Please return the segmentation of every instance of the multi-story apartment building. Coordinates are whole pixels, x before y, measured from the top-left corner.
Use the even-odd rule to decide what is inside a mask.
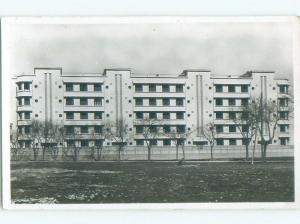
[[[287,79],[274,79],[274,72],[258,71],[249,72],[240,76],[213,76],[209,70],[185,70],[180,74],[171,75],[167,74],[134,74],[128,69],[105,69],[103,74],[64,74],[60,68],[34,68],[34,74],[19,75],[15,77],[16,89],[17,125],[19,134],[30,133],[32,120],[49,121],[64,126],[67,133],[77,133],[81,135],[80,139],[65,139],[65,144],[74,144],[74,140],[82,147],[90,146],[94,144],[113,145],[114,139],[105,138],[103,134],[106,123],[113,123],[122,120],[128,124],[128,133],[127,145],[138,146],[145,145],[145,138],[143,134],[144,124],[143,119],[157,119],[161,121],[158,126],[167,135],[159,135],[150,143],[159,146],[169,146],[175,144],[167,133],[173,132],[182,133],[191,132],[184,141],[187,146],[207,144],[207,140],[203,136],[203,129],[207,123],[214,122],[217,132],[216,145],[240,145],[244,144],[235,124],[234,117],[241,110],[241,106],[248,103],[251,97],[262,96],[266,99],[279,102],[281,106],[288,108],[288,101],[289,83]],[[279,145],[293,144],[292,123],[288,119],[288,109],[282,111],[282,119],[278,124],[279,129],[272,144]],[[30,145],[30,139],[19,139],[22,146]],[[93,137],[95,133],[101,136],[98,140]]]

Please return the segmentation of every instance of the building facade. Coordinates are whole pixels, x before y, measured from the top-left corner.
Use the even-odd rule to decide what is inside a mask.
[[[71,145],[75,143],[82,147],[92,146],[96,144],[107,146],[114,144],[114,140],[105,137],[104,133],[107,123],[116,123],[121,120],[126,123],[128,130],[126,144],[134,146],[146,146],[145,137],[143,133],[146,119],[156,119],[160,121],[154,131],[161,130],[161,134],[151,140],[151,145],[162,146],[174,146],[170,133],[190,133],[184,140],[187,146],[208,144],[203,135],[203,128],[209,123],[213,122],[216,129],[216,145],[244,145],[243,140],[234,120],[235,116],[241,111],[241,107],[246,104],[254,97],[261,96],[265,99],[275,101],[287,109],[280,112],[281,119],[278,123],[278,129],[272,143],[274,145],[293,145],[293,130],[292,123],[289,119],[289,80],[274,78],[274,72],[260,71],[249,72],[240,76],[217,76],[206,70],[185,70],[180,74],[171,75],[167,74],[134,74],[128,69],[105,69],[103,74],[66,74],[59,68],[34,68],[34,74],[19,75],[15,76],[16,90],[16,123],[20,136],[31,132],[32,120],[47,121],[58,124],[69,134],[76,133],[80,135],[80,139],[65,139],[62,144]],[[21,138],[18,140],[23,148],[31,145],[31,139]]]

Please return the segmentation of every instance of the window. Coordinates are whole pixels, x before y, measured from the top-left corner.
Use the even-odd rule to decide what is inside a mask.
[[[88,141],[86,140],[81,140],[81,147],[88,147],[89,145],[88,146]]]
[[[185,126],[183,125],[179,125],[181,126],[177,126],[176,129],[177,133],[184,133],[185,131]]]
[[[281,98],[280,100],[279,98],[279,103],[280,107],[287,107],[288,105],[288,100],[285,98]]]
[[[288,145],[289,141],[289,138],[279,138],[280,140],[280,145]]]
[[[94,98],[94,106],[101,106],[102,104],[102,99],[100,98]]]
[[[280,124],[282,125],[279,125],[280,132],[287,132],[288,128],[288,125],[284,124]]]
[[[99,147],[103,145],[103,141],[101,140],[96,140],[95,142],[95,146]]]
[[[216,106],[222,106],[223,104],[223,99],[219,98],[218,98],[215,100]]]
[[[243,106],[247,106],[248,104],[248,99],[244,98],[242,99],[241,100],[241,105]]]
[[[235,99],[230,99],[232,98],[228,99],[228,105],[231,106],[235,106],[236,104]]]
[[[136,119],[143,119],[143,113],[141,112],[136,112]]]
[[[136,140],[136,145],[139,146],[143,146],[144,144],[144,140],[140,139]]]
[[[215,85],[215,88],[216,92],[223,92],[223,86],[221,85]]]
[[[66,91],[68,92],[73,91],[73,84],[71,83],[66,83]]]
[[[229,125],[229,132],[236,132],[236,126],[234,125]]]
[[[150,142],[149,142],[151,146],[156,146],[157,144],[157,140],[155,139],[151,139]]]
[[[88,132],[88,127],[86,126],[84,126],[80,128],[80,132],[83,134],[89,133]]]
[[[24,113],[25,115],[25,119],[28,119],[26,120],[30,119],[30,112],[26,112]]]
[[[242,132],[248,132],[249,130],[249,126],[245,125],[242,125]]]
[[[102,119],[102,112],[94,112],[94,119]]]
[[[216,145],[224,145],[224,139],[216,139]]]
[[[229,112],[229,119],[236,119],[236,112]]]
[[[22,84],[21,83],[17,83],[18,89],[19,91],[22,90]]]
[[[138,134],[142,134],[143,132],[143,126],[136,126],[136,133]]]
[[[66,98],[66,105],[74,105],[74,98]]]
[[[219,133],[223,133],[223,125],[218,125],[214,126],[216,127],[216,132]]]
[[[80,98],[80,105],[88,105],[88,99],[86,98]]]
[[[241,92],[243,93],[247,93],[248,91],[248,85],[241,85]]]
[[[143,99],[141,98],[136,98],[135,101],[135,105],[138,106],[143,106]]]
[[[282,111],[278,113],[280,114],[279,115],[280,119],[287,120],[289,115],[290,114],[286,111]]]
[[[81,112],[80,115],[80,119],[88,119],[88,113],[86,112]]]
[[[30,134],[31,130],[30,126],[25,126],[25,134]]]
[[[236,145],[236,139],[229,139],[229,145]]]
[[[157,127],[155,126],[150,126],[149,129],[150,133],[157,133]]]
[[[282,93],[288,93],[288,86],[286,85],[280,85],[279,88],[279,92]]]
[[[162,91],[165,92],[170,92],[170,86],[165,84],[163,84],[162,87]]]
[[[170,99],[168,98],[163,98],[163,106],[169,106],[170,104]]]
[[[241,119],[245,120],[249,119],[249,112],[244,111],[244,112],[241,113]],[[233,119],[234,119],[234,118],[233,117]]]
[[[22,98],[18,98],[18,106],[22,106]]]
[[[74,112],[67,112],[66,115],[66,119],[74,119]]]
[[[168,98],[163,98],[163,106],[169,106],[170,104],[170,99]]]
[[[94,91],[97,92],[101,92],[102,90],[102,85],[99,83],[95,83],[94,86]]]
[[[80,91],[87,91],[88,87],[87,89],[87,84],[85,83],[81,83],[80,86]]]
[[[184,119],[184,113],[182,112],[176,112],[176,119]]]
[[[156,99],[154,98],[149,98],[149,105],[152,106],[156,106]]]
[[[21,126],[19,126],[18,129],[18,133],[21,134],[22,134],[23,127]]]
[[[30,90],[30,83],[29,82],[25,82],[24,85],[24,90]]]
[[[154,84],[149,84],[149,92],[156,92],[156,85]]]
[[[170,119],[170,113],[168,112],[163,112],[163,119]]]
[[[30,97],[24,97],[24,105],[30,105]]]
[[[176,106],[183,106],[183,99],[181,98],[177,98],[176,101]]]
[[[31,144],[31,142],[32,141],[28,140],[26,141],[25,142],[25,148],[30,148]]]
[[[73,140],[67,140],[67,145],[68,147],[73,146],[75,145],[75,141]]]
[[[170,133],[171,131],[171,130],[170,126],[163,126],[163,129],[164,133]]]
[[[170,146],[171,144],[171,143],[170,139],[164,139],[163,141],[163,145],[166,146]]]
[[[135,84],[135,92],[143,92],[143,85],[141,84]]]
[[[74,134],[74,127],[72,126],[67,126],[66,129],[66,133],[69,134]]]
[[[248,144],[249,139],[242,139],[242,145],[244,145]]]
[[[102,132],[102,126],[94,126],[94,132],[98,134],[101,134]]]
[[[235,85],[228,85],[228,92],[232,92],[230,93],[235,92]]]
[[[223,119],[223,112],[216,112],[216,119]]]
[[[22,112],[18,112],[19,120],[22,120]]]
[[[176,85],[176,92],[183,92],[183,85]]]
[[[154,112],[149,112],[149,118],[152,119],[156,119],[157,118],[157,114]]]

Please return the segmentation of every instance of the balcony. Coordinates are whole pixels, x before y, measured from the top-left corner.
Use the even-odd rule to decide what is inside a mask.
[[[32,92],[29,90],[19,90],[21,91],[17,91],[16,96],[17,97],[27,97],[25,96],[31,97],[32,96]]]
[[[67,112],[79,112],[84,111],[89,112],[104,111],[104,107],[99,105],[100,106],[77,106],[65,105],[64,107],[64,111]]]
[[[102,91],[103,92],[93,91],[71,91],[69,92],[65,91],[64,93],[64,97],[104,97],[104,92]]]
[[[139,112],[137,111],[153,112],[151,111],[156,112],[165,112],[163,111],[170,112],[176,112],[176,111],[180,112],[180,111],[184,112],[186,110],[184,106],[135,106],[134,109],[134,111]]]
[[[133,95],[134,99],[135,97],[148,98],[152,98],[150,97],[157,98],[185,98],[185,93],[183,92],[134,92]]]
[[[186,121],[183,119],[165,119],[159,120],[159,118],[157,123],[160,125],[186,125]],[[142,125],[148,122],[144,122],[143,119],[136,119],[138,120],[134,120],[134,125]]]
[[[104,125],[104,121],[99,119],[100,120],[80,120],[76,119],[70,120],[72,119],[68,120],[64,119],[64,125],[72,125],[76,126],[87,125]]]
[[[18,120],[17,123],[18,126],[29,125],[31,125],[32,121],[33,120],[27,119],[29,120]]]
[[[20,105],[22,106],[17,106],[17,112],[22,111],[32,111],[32,106],[30,105]]]
[[[237,92],[221,92],[219,93],[214,93],[214,98],[238,98],[236,99],[241,98],[249,98],[250,96],[250,94],[249,93]]]

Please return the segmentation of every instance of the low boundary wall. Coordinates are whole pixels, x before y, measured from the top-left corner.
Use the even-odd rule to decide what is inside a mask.
[[[34,155],[33,150],[29,148],[17,149],[11,150],[11,160],[17,161],[22,160],[28,161],[33,160],[39,160],[37,161],[45,160],[49,161],[53,160],[62,161],[72,161],[72,160],[89,161],[97,160],[108,161],[119,160],[119,152],[117,147],[113,146],[108,146],[102,148],[101,152],[91,147],[87,148],[80,148],[75,156],[73,148],[57,148],[54,150],[45,150],[45,152],[41,149],[35,150],[39,152]],[[214,159],[232,159],[245,158],[246,152],[245,147],[241,146],[215,146],[213,153]],[[181,147],[179,147],[177,157],[176,147],[152,147],[150,159],[153,160],[174,160],[183,158],[183,152]],[[148,151],[146,147],[126,146],[120,153],[120,160],[148,160]],[[201,160],[210,159],[210,146],[185,146],[184,152],[185,156],[185,160]],[[267,157],[294,157],[294,146],[269,146],[267,150]],[[261,152],[260,145],[257,145],[255,151],[255,157],[257,158],[261,157]],[[253,147],[249,147],[249,158],[252,158]]]

